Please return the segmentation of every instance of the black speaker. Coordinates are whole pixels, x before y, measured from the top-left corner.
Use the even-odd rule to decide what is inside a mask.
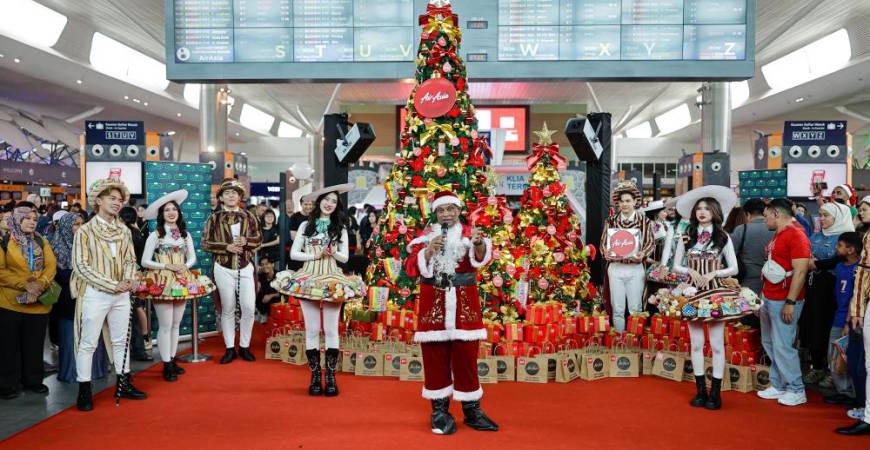
[[[199,154],[199,161],[202,163],[207,163],[211,165],[211,170],[212,176],[210,185],[220,184],[225,177],[225,169],[224,152],[204,152]],[[228,162],[226,163],[230,164],[232,163]]]
[[[117,144],[108,145],[100,144],[86,144],[85,149],[86,161],[146,161],[146,151],[143,146],[132,144],[124,146]]]
[[[566,123],[565,134],[575,152],[580,160],[590,162],[599,161],[605,146],[608,146],[612,138],[611,127],[611,117],[610,113],[590,113],[584,118],[577,118],[571,119]]]
[[[703,158],[703,185],[711,185],[730,186],[731,179],[730,172],[730,157],[729,153],[716,152],[712,153],[704,153]]]
[[[339,162],[343,164],[348,164],[357,162],[374,141],[376,137],[373,127],[368,123],[358,122],[347,132],[343,139],[338,139],[336,142],[335,154]]]
[[[826,164],[835,163],[844,163],[847,161],[848,153],[846,146],[834,145],[817,145],[807,146],[794,145],[783,148],[783,164],[798,163],[822,163]]]
[[[248,161],[247,156],[236,153],[234,156],[234,173],[237,175],[247,175]]]

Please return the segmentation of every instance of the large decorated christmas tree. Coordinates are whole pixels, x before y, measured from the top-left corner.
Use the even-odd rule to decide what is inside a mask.
[[[484,172],[486,142],[478,135],[474,109],[469,98],[466,69],[459,52],[461,40],[458,18],[452,11],[449,0],[430,0],[425,14],[418,17],[422,30],[416,61],[416,84],[406,105],[405,127],[400,136],[400,154],[384,185],[387,195],[384,217],[380,220],[377,233],[373,235],[367,280],[370,287],[389,289],[388,301],[401,306],[410,305],[417,289],[416,281],[401,269],[407,254],[407,244],[421,233],[433,220],[429,204],[436,191],[451,189],[465,202],[476,201],[479,195],[490,195]]]
[[[521,208],[514,222],[514,248],[524,250],[517,263],[519,275],[515,307],[521,311],[525,305],[540,302],[556,301],[577,312],[591,310],[596,291],[590,280],[587,258],[594,257],[594,247],[583,245],[581,239],[582,232],[579,218],[570,206],[565,185],[560,180],[559,169],[566,167],[566,160],[559,152],[559,146],[551,140],[554,132],[544,124],[543,130],[535,133],[539,138],[539,142],[533,146],[533,153],[526,159],[531,175],[528,188],[524,191],[521,201]]]

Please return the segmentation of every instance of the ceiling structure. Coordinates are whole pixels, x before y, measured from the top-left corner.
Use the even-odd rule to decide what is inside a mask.
[[[183,85],[174,83],[164,92],[151,92],[96,72],[87,62],[93,32],[100,32],[159,61],[164,61],[164,0],[36,0],[42,4],[66,16],[70,20],[60,40],[52,49],[38,50],[0,35],[0,53],[21,55],[22,61],[16,64],[8,57],[0,59],[0,68],[5,74],[0,83],[0,102],[37,113],[65,119],[97,106],[116,117],[134,117],[146,120],[150,129],[196,131],[199,119],[198,111],[183,99]],[[759,72],[750,82],[751,100],[735,111],[734,126],[738,127],[806,110],[830,118],[846,118],[859,127],[867,126],[870,120],[860,120],[870,115],[870,83],[870,0],[758,0],[756,55],[758,67],[823,36],[859,21],[866,34],[852,39],[862,44],[853,49],[853,58],[850,68],[854,73],[847,85],[831,85],[837,89],[814,89],[805,95],[794,95],[803,85],[772,96]],[[699,86],[697,82],[650,82],[646,83],[562,81],[558,82],[470,83],[470,95],[477,104],[585,104],[593,111],[596,98],[602,110],[612,112],[614,124],[623,119],[623,129],[647,120],[695,97]],[[237,108],[240,102],[248,103],[300,128],[319,123],[333,93],[338,92],[330,111],[336,111],[342,104],[404,104],[412,87],[407,81],[370,83],[310,83],[230,84]],[[264,135],[230,123],[230,141],[249,141]],[[696,124],[669,135],[684,142],[700,139],[700,127]],[[851,116],[836,109],[843,107],[858,114]],[[137,104],[124,99],[124,95],[144,101]],[[229,117],[238,122],[239,107]],[[83,127],[83,119],[72,126]],[[800,104],[793,101],[804,96]],[[700,116],[693,110],[693,119]]]

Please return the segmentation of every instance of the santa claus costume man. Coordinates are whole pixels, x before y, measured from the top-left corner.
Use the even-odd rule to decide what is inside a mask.
[[[479,407],[483,392],[479,382],[477,370],[478,341],[486,337],[476,281],[476,270],[491,261],[492,243],[478,231],[460,222],[461,201],[453,192],[446,191],[437,193],[431,205],[437,219],[437,225],[427,230],[409,244],[410,256],[405,262],[408,275],[421,277],[419,301],[418,329],[413,340],[421,343],[425,380],[422,396],[432,402],[431,431],[436,434],[447,435],[456,432],[455,420],[449,412],[450,396],[462,403],[464,423],[475,430],[486,431],[497,431],[498,427]]]

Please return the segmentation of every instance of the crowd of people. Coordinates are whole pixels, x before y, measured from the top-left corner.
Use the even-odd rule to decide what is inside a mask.
[[[757,395],[789,407],[806,403],[805,385],[815,385],[828,391],[824,402],[845,406],[856,424],[836,430],[843,434],[870,434],[870,412],[865,407],[867,381],[864,348],[870,344],[867,302],[870,285],[870,196],[859,202],[851,186],[838,186],[829,199],[817,194],[818,216],[811,218],[805,206],[786,199],[748,199],[739,207],[735,194],[727,188],[706,186],[665,202],[652,202],[641,210],[641,193],[631,182],[621,182],[613,191],[614,214],[607,221],[600,245],[608,264],[607,279],[614,329],[622,332],[629,314],[656,309],[645,298],[661,284],[649,274],[663,268],[697,288],[694,301],[742,287],[754,291],[763,300],[759,313],[740,320],[757,323],[771,368],[771,386]],[[189,270],[197,263],[193,239],[186,229],[181,206],[187,194],[181,190],[147,204],[133,205],[123,183],[102,179],[89,188],[90,216],[77,203],[64,210],[34,198],[4,205],[0,219],[0,398],[13,399],[23,390],[46,394],[44,357],[46,340],[56,347],[58,380],[79,383],[79,410],[92,410],[91,379],[104,377],[112,364],[117,377],[116,398],[143,399],[148,396],[133,385],[129,370],[129,358],[150,360],[149,303],[158,317],[157,343],[165,381],[176,381],[185,371],[175,362],[180,326],[187,300],[210,291]],[[306,354],[312,374],[310,395],[339,395],[334,373],[338,356],[338,312],[343,301],[361,293],[329,297],[326,286],[335,283],[365,289],[359,276],[365,272],[369,247],[381,213],[369,205],[359,212],[340,203],[345,186],[325,188],[303,197],[300,211],[288,213],[289,233],[282,248],[276,211],[265,204],[242,208],[246,190],[237,180],[227,179],[215,194],[219,205],[206,222],[201,248],[215,256],[213,279],[220,298],[220,326],[227,349],[219,363],[256,360],[250,349],[251,329],[293,285],[306,284],[309,294],[297,292],[306,320]],[[473,314],[457,319],[455,323],[421,323],[419,334],[427,374],[423,396],[432,400],[432,431],[444,435],[456,431],[447,397],[462,400],[466,422],[477,429],[494,430],[498,428],[480,409],[480,385],[457,365],[483,329]],[[474,271],[490,258],[490,241],[470,229],[456,228],[458,246],[445,256],[444,247],[452,239],[437,232],[413,242],[423,301],[443,295],[470,299]],[[689,328],[697,391],[690,404],[713,410],[722,408],[720,389],[725,367],[723,321],[707,323],[692,322]],[[143,280],[185,280],[184,295],[161,291],[131,297]],[[442,192],[432,208],[439,221],[459,226],[457,200]],[[713,381],[708,391],[703,369],[705,339],[712,349]],[[624,234],[613,240],[615,232],[628,233],[635,248],[627,252],[613,246],[625,244]],[[325,376],[321,380],[320,335],[325,335]],[[287,264],[282,273],[276,267],[283,251]],[[453,369],[442,360],[446,354],[454,354]],[[441,273],[448,273],[450,282],[442,287]],[[156,230],[149,230],[149,221],[156,221]]]

